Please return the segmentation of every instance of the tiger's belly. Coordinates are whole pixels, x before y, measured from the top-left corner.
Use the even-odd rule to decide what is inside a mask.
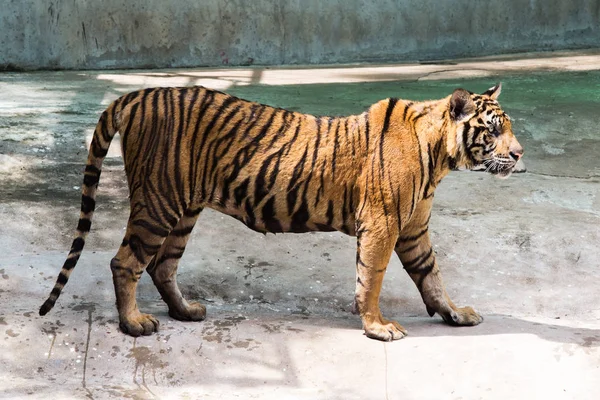
[[[350,235],[354,235],[354,222],[349,221],[341,226],[334,226],[334,224],[329,224],[327,220],[318,216],[310,216],[301,212],[293,214],[291,217],[278,217],[272,216],[266,218],[253,210],[245,210],[241,208],[229,207],[223,207],[219,205],[211,204],[206,206],[230,216],[245,224],[249,228],[260,233],[302,233],[319,231],[324,232],[340,231]]]

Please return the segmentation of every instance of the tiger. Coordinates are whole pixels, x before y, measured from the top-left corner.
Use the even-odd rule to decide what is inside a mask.
[[[416,101],[388,98],[377,102],[360,114],[336,117],[316,116],[256,103],[205,87],[151,88],[131,92],[118,98],[103,111],[95,128],[83,175],[80,216],[74,240],[51,293],[38,312],[43,316],[53,308],[81,254],[90,228],[103,161],[115,134],[120,132],[123,160],[129,191],[130,213],[122,243],[110,264],[121,331],[132,336],[149,335],[159,330],[159,319],[138,309],[135,290],[145,269],[168,307],[168,316],[181,321],[204,321],[206,306],[183,298],[176,279],[178,265],[199,215],[206,206],[237,219],[251,229],[263,233],[338,231],[356,238],[356,278],[352,312],[360,316],[364,335],[386,342],[403,338],[408,332],[398,322],[384,318],[378,303],[384,275],[393,251],[417,287],[430,317],[437,313],[449,325],[474,326],[484,319],[471,307],[457,307],[446,292],[428,232],[434,192],[441,180],[452,170],[483,165],[488,173],[508,178],[524,151],[512,131],[511,120],[497,102],[502,84],[497,84],[480,95],[460,88],[440,100]]]

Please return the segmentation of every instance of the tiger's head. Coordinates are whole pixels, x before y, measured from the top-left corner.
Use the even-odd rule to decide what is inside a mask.
[[[497,101],[501,91],[501,84],[497,84],[480,95],[472,93],[463,89],[456,89],[450,97],[449,106],[449,115],[456,129],[456,142],[449,146],[455,149],[454,153],[458,166],[469,168],[481,165],[485,166],[486,171],[503,178],[508,177],[512,172],[517,162],[522,156],[524,151],[513,133],[510,118],[501,108]]]

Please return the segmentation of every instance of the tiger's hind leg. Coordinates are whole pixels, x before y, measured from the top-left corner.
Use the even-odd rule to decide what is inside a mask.
[[[163,299],[167,303],[169,310],[169,314],[172,318],[183,321],[203,321],[206,315],[206,307],[198,302],[189,302],[182,296],[176,280],[176,274],[179,261],[183,254],[192,230],[202,209],[200,206],[198,209],[189,209],[185,211],[183,216],[178,223],[165,240],[161,248],[154,258],[146,268]]]
[[[134,219],[132,214],[129,219],[125,236],[116,256],[112,259],[110,266],[112,272],[121,331],[132,336],[149,335],[158,330],[159,322],[153,315],[141,313],[138,308],[136,298],[136,291],[138,282],[146,267],[161,247],[170,230],[160,226],[153,221],[140,216]]]
[[[151,214],[155,207],[149,207],[146,201],[153,199],[148,195],[134,194],[131,198],[131,209],[125,235],[120,248],[110,264],[112,272],[120,323],[120,327],[123,332],[132,336],[149,335],[158,330],[159,324],[158,320],[151,314],[144,314],[139,311],[136,299],[136,291],[138,282],[145,269],[157,254],[172,231],[183,217],[178,210],[163,208],[160,214],[155,212]]]

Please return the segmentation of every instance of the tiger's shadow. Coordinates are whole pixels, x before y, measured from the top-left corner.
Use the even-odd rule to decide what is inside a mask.
[[[536,318],[530,320],[508,315],[493,314],[485,315],[483,323],[474,327],[454,327],[446,324],[436,316],[431,319],[425,318],[415,318],[403,319],[405,325],[409,330],[410,335],[416,337],[470,336],[499,335],[534,335],[546,341],[575,345],[585,348],[600,348],[600,329],[572,326],[572,321],[560,319],[561,323],[553,324]]]

